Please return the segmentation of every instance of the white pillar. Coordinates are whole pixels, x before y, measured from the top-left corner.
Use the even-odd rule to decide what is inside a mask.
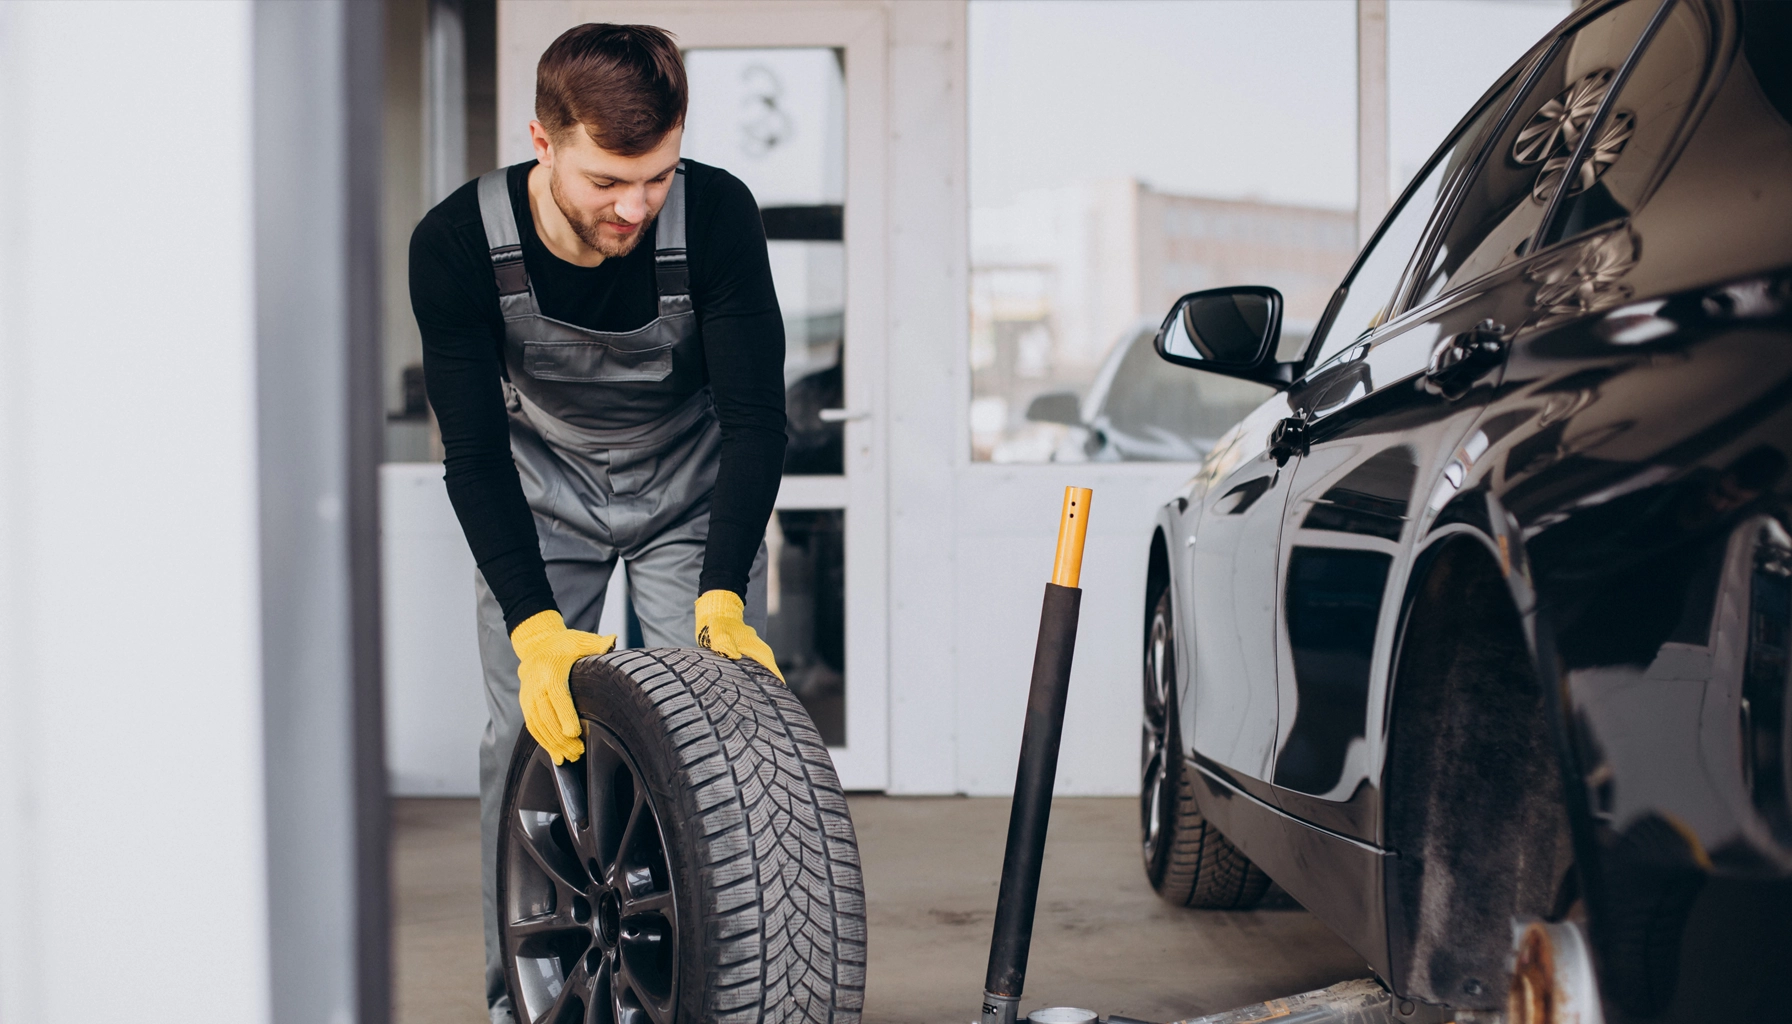
[[[1357,0],[1357,99],[1358,117],[1357,148],[1357,215],[1359,247],[1366,244],[1390,206],[1389,140],[1387,0]]]
[[[253,8],[245,3],[0,3],[0,350],[0,1020],[28,1024],[269,1020],[258,528],[251,86]]]
[[[247,1024],[383,1024],[387,1017],[384,810],[379,731],[376,463],[378,456],[377,254],[379,6],[365,3],[97,2],[0,2],[0,368],[0,1020],[12,1024],[243,1022]]]
[[[466,120],[466,49],[463,4],[458,0],[429,0],[428,31],[425,55],[426,83],[427,172],[429,177],[428,206],[438,203],[466,182],[467,125]]]
[[[896,642],[890,645],[888,789],[893,793],[950,793],[958,790],[956,644],[983,642],[959,633],[955,580],[960,489],[951,467],[968,457],[960,445],[969,402],[968,283],[967,12],[964,0],[938,0],[890,6],[889,111],[892,141],[888,155],[889,208],[901,211],[888,238],[888,349],[883,355],[888,379],[881,399],[889,410],[889,618],[892,638],[928,637],[926,643]]]

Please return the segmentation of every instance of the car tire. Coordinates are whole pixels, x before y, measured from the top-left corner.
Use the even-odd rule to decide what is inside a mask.
[[[507,983],[520,1024],[706,1024],[738,1021],[857,1023],[862,1006],[865,963],[865,903],[855,836],[845,798],[825,746],[801,703],[758,664],[692,648],[621,651],[575,664],[569,684],[584,726],[585,754],[558,768],[528,734],[521,735],[506,778],[495,893]]]
[[[1270,879],[1204,817],[1195,798],[1195,773],[1182,756],[1175,670],[1175,638],[1170,589],[1166,586],[1158,595],[1147,623],[1144,656],[1144,715],[1141,744],[1141,834],[1146,876],[1160,897],[1175,905],[1207,909],[1245,910],[1257,905],[1270,886]]]

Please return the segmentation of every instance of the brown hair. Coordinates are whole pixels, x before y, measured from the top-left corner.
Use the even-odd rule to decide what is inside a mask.
[[[654,149],[672,129],[683,124],[688,100],[688,85],[681,55],[670,33],[654,26],[587,23],[564,32],[544,51],[537,68],[536,117],[551,138],[558,139],[576,125],[583,126],[591,140],[603,149],[626,156],[636,156]]]

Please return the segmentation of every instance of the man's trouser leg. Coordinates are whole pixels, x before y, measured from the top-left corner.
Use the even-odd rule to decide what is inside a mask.
[[[628,568],[629,599],[641,624],[643,644],[648,647],[695,647],[695,604],[706,545],[707,516],[694,523],[670,531],[623,555]],[[766,631],[767,606],[765,572],[767,550],[762,542],[751,569],[743,619],[763,637]]]
[[[481,866],[486,962],[486,998],[494,1024],[511,1024],[516,1018],[508,998],[498,934],[495,883],[499,821],[507,773],[516,741],[525,727],[519,701],[518,663],[499,605],[483,578],[476,573],[478,636],[489,721],[480,744]],[[601,616],[605,592],[615,561],[555,561],[547,566],[554,594],[569,628],[595,633]]]

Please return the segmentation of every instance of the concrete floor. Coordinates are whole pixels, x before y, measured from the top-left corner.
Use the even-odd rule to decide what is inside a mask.
[[[1294,907],[1233,913],[1180,910],[1157,901],[1143,877],[1136,845],[1137,804],[1129,799],[1060,799],[1054,809],[1023,1010],[1063,1003],[1155,1021],[1176,1020],[1367,975],[1363,961],[1307,912]],[[1007,800],[860,796],[851,798],[868,891],[870,952],[864,1024],[934,1024],[974,1021],[981,991],[1008,815]],[[471,800],[399,800],[395,810],[396,1024],[485,1024],[481,986],[477,805]]]

